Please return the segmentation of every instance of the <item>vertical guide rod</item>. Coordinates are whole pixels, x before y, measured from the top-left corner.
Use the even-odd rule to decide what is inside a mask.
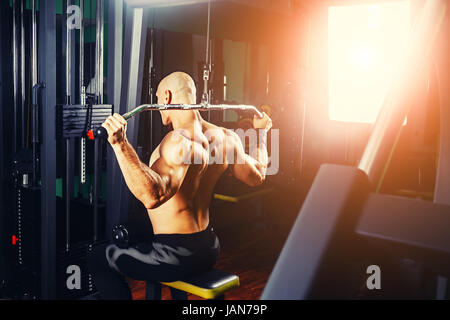
[[[24,14],[24,5],[25,0],[21,0],[20,6],[21,16],[21,56],[21,61],[20,65],[21,71],[21,147],[25,149],[26,143],[26,129],[25,131],[26,123],[25,118],[26,110],[26,106],[25,102],[26,98],[26,90],[25,55],[25,37]]]
[[[208,11],[207,26],[206,43],[205,64],[204,68],[203,73],[204,88],[202,98],[202,103],[210,104],[210,99],[208,89],[208,83],[210,75],[211,70],[210,53],[210,33],[211,11],[211,0],[209,0],[208,3]]]
[[[99,77],[100,81],[99,82],[100,104],[104,104],[104,84],[103,86],[104,78],[104,0],[100,0],[101,7],[100,14],[100,38],[99,47],[100,51],[99,56],[99,70],[100,72]]]
[[[42,126],[40,126],[42,138],[40,146],[41,151],[40,155],[42,188],[41,189],[41,214],[40,218],[41,222],[40,226],[41,230],[41,253],[40,260],[41,264],[40,275],[40,279],[41,299],[56,299],[56,253],[57,249],[56,224],[56,163],[55,116],[54,107],[57,105],[56,100],[57,75],[56,68],[56,10],[57,0],[40,1],[39,14],[39,65],[42,66],[39,70],[39,80],[45,84],[46,88],[42,93],[40,99],[43,113],[41,111]]]
[[[100,78],[99,63],[100,47],[99,49],[100,42],[99,37],[100,39],[100,30],[99,21],[100,21],[99,17],[101,4],[101,0],[100,1],[96,1],[96,30],[95,51],[95,96],[97,101],[95,102],[100,103],[99,98],[100,94],[99,90],[100,82]]]
[[[32,131],[31,135],[32,149],[32,159],[33,163],[32,178],[32,186],[37,188],[37,184],[38,177],[37,173],[38,169],[38,152],[39,140],[38,117],[38,91],[41,86],[38,86],[38,76],[37,61],[38,57],[37,52],[37,35],[36,4],[36,0],[32,0],[32,41],[31,45],[32,55],[32,60],[31,75],[32,81],[32,106],[31,115],[32,123],[31,121]]]
[[[95,243],[98,239],[98,208],[99,186],[99,179],[101,164],[101,139],[95,139],[94,144],[95,151],[94,154],[94,175],[93,198],[94,211],[93,218],[93,240]]]
[[[71,139],[67,138],[65,141],[66,152],[65,185],[65,204],[66,222],[65,245],[66,251],[69,251],[70,247],[70,237],[71,201],[71,181],[72,183],[71,174]],[[68,21],[69,17],[68,13],[68,9],[71,3],[71,0],[67,0],[65,9],[66,13],[66,22],[65,26],[66,34],[66,97],[66,104],[70,106],[71,102],[71,52],[72,48],[71,35],[71,31],[68,25]]]
[[[65,246],[67,252],[70,248],[70,225],[71,211],[70,213],[71,196],[70,192],[71,188],[71,177],[70,173],[71,161],[71,151],[70,144],[71,140],[69,138],[65,140],[66,154],[66,169],[65,174],[66,172],[65,181],[65,205],[66,219],[66,223]]]
[[[17,0],[13,0],[12,4],[13,8],[13,32],[12,36],[13,66],[13,122],[13,153],[17,153],[17,139],[18,141],[17,132],[17,117],[18,95],[18,91],[19,93],[18,87],[19,83],[18,76],[18,63],[17,34]]]
[[[97,103],[103,104],[103,69],[104,71],[103,62],[103,52],[104,24],[104,0],[98,0],[97,3],[96,21],[97,19],[96,28],[96,91]]]
[[[122,59],[123,47],[124,1],[110,1],[108,4],[109,17],[108,24],[108,55],[109,59],[108,68],[108,79],[107,83],[108,89],[108,103],[114,105],[114,111],[119,112],[122,89],[122,77],[123,61]],[[111,156],[107,156],[107,182],[106,186],[107,196],[106,214],[105,221],[105,230],[112,230],[113,226],[119,223],[120,213],[120,197],[115,197],[114,192],[118,187],[115,182],[121,177],[115,173],[119,170],[117,162]],[[105,238],[111,239],[110,231]],[[120,187],[120,183],[117,183]]]
[[[71,0],[67,0],[66,7],[66,24],[65,28],[66,32],[66,104],[69,105],[71,104],[71,48],[71,31],[67,24],[69,16],[68,17],[67,9],[70,5],[71,4]]]
[[[80,35],[79,62],[79,75],[80,95],[80,102],[81,106],[86,104],[85,98],[84,73],[84,0],[78,0],[80,1],[79,6],[80,4],[80,29],[79,33]]]
[[[85,106],[86,102],[86,89],[84,83],[84,0],[80,0],[80,41],[79,64],[79,72],[80,80],[79,78],[80,92],[80,104]],[[86,184],[86,138],[82,136],[80,143],[80,181],[81,185]],[[82,186],[79,187],[80,193],[82,192]]]
[[[32,76],[32,87],[34,87],[38,82],[38,78],[37,49],[37,30],[36,11],[37,13],[36,6],[36,0],[32,0]]]
[[[104,52],[103,48],[104,30],[104,0],[97,0],[96,17],[96,93],[97,103],[103,104],[103,88]],[[93,240],[95,243],[98,239],[98,200],[101,183],[101,165],[102,161],[101,157],[102,151],[101,153],[102,144],[100,140],[96,138],[94,148],[94,175],[93,198],[93,204],[94,208],[93,217]]]
[[[150,52],[149,73],[149,99],[151,104],[154,104],[153,99],[154,91],[153,87],[154,71],[154,43],[155,37],[154,32],[154,28],[152,28],[150,32]],[[150,143],[151,153],[153,150],[153,112],[150,112]]]

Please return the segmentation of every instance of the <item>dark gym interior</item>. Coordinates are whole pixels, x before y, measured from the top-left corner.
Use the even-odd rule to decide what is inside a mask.
[[[96,298],[96,289],[86,264],[86,256],[95,245],[113,241],[113,227],[125,224],[139,239],[151,239],[154,233],[145,207],[130,193],[109,143],[95,136],[95,132],[111,113],[124,114],[143,104],[157,104],[156,90],[162,78],[179,70],[190,75],[197,86],[197,103],[228,106],[250,105],[267,114],[274,122],[267,145],[272,171],[261,185],[251,188],[225,172],[214,189],[209,210],[211,223],[220,241],[220,255],[214,268],[239,279],[239,284],[223,294],[227,300],[368,299],[448,299],[450,295],[450,81],[450,0],[198,0],[194,1],[94,0],[0,0],[0,300],[67,300]],[[169,131],[158,111],[147,111],[128,119],[127,136],[142,162],[148,163],[153,152]],[[252,128],[253,112],[232,109],[200,111],[204,120],[232,130]],[[81,289],[67,288],[68,265],[81,267]],[[146,300],[146,282],[127,278],[134,300]],[[369,265],[381,269],[382,289],[370,287]],[[162,285],[162,300],[175,298],[172,287]],[[187,289],[188,299],[204,299]]]

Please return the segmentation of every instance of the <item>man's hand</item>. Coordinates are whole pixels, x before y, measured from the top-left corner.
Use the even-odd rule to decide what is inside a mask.
[[[263,111],[263,116],[264,116],[261,120],[256,114],[254,117],[253,123],[253,127],[256,129],[264,129],[267,133],[272,127],[272,121],[268,115],[264,112]]]
[[[101,125],[107,130],[108,136],[108,140],[112,147],[119,145],[126,140],[126,131],[127,123],[125,119],[119,114],[116,113],[112,116],[108,117],[106,121]]]

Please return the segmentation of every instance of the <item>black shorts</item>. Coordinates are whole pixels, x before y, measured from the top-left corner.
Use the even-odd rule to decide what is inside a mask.
[[[171,282],[183,279],[184,277],[203,272],[212,268],[218,259],[220,248],[219,241],[212,227],[208,226],[204,231],[191,234],[157,234],[150,243],[140,243],[123,250],[114,244],[106,244],[95,247],[88,257],[89,270],[93,277],[94,283],[102,298],[109,299],[131,299],[131,294],[126,284],[125,277],[143,281],[162,282]]]

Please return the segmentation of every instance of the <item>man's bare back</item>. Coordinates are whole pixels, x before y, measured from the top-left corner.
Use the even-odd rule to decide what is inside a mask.
[[[133,148],[126,139],[126,122],[118,113],[112,116],[102,125],[108,130],[108,139],[115,153],[126,182],[131,192],[147,208],[155,234],[189,234],[199,232],[207,228],[209,221],[209,207],[215,185],[222,174],[228,169],[238,179],[252,186],[256,186],[264,181],[268,162],[267,150],[265,144],[258,145],[256,154],[253,158],[245,153],[241,140],[233,131],[218,127],[204,120],[198,111],[167,110],[161,112],[163,124],[172,126],[174,130],[169,133],[153,153],[148,165],[141,162]],[[164,104],[195,103],[195,86],[191,78],[183,73],[175,73],[162,80],[157,91],[158,103]],[[271,120],[266,114],[264,119],[254,119],[254,128],[268,131],[271,127]],[[223,161],[210,161],[218,156]]]
[[[186,143],[196,143],[198,148],[195,152],[204,152],[206,156],[220,152],[222,153],[223,163],[215,163],[211,164],[207,162],[201,165],[197,164],[190,164],[185,177],[177,193],[169,200],[157,208],[148,210],[150,218],[156,234],[163,233],[192,233],[205,230],[209,223],[209,208],[212,197],[212,193],[217,182],[221,176],[227,169],[229,165],[226,159],[226,146],[233,148],[234,141],[230,136],[230,132],[224,129],[203,121],[203,123],[197,122],[190,130],[186,128],[185,135],[181,139],[186,139]],[[152,167],[158,160],[161,156],[160,151],[161,145],[152,154],[149,166]],[[208,141],[209,139],[205,135],[205,130],[214,134],[213,141]],[[167,150],[168,153],[175,153],[180,145],[176,145],[171,149]],[[176,132],[171,132],[162,143],[167,142],[167,139],[172,139]],[[197,137],[187,136],[195,130]],[[211,144],[214,140],[214,150],[210,150]]]

